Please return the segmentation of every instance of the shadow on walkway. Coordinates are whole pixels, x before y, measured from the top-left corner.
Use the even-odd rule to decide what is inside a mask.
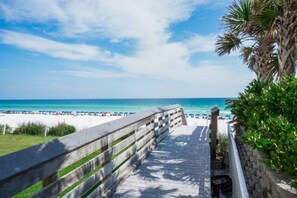
[[[152,152],[150,156],[143,163],[124,183],[120,185],[113,197],[210,197],[210,154],[208,140],[208,127],[204,126],[182,126],[178,128],[159,144],[158,148]]]

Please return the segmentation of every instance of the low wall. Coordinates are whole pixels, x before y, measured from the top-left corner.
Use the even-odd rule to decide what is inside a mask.
[[[248,145],[242,142],[237,139],[236,142],[246,182],[247,182],[247,186],[250,197],[266,197],[271,198],[269,197],[278,198],[297,198],[297,190],[289,185],[292,180],[280,173],[276,172],[262,162],[264,155],[258,151],[252,148]],[[238,128],[237,131],[238,134],[243,134],[243,128]]]

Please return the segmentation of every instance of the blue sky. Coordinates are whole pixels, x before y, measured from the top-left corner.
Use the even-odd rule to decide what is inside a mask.
[[[225,13],[227,4],[231,4],[231,0],[110,0],[106,1],[102,0],[49,0],[45,1],[27,0],[0,0],[0,99],[51,99],[74,98],[149,98],[192,97],[234,97],[255,77],[245,66],[235,53],[228,56],[218,57],[214,51],[217,35],[223,32],[220,22],[220,17]]]

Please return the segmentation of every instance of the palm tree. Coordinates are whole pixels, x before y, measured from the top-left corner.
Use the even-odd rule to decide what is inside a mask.
[[[274,47],[273,43],[268,42],[265,38],[258,38],[258,39],[254,45],[255,46],[249,47],[243,47],[241,51],[241,57],[246,64],[248,65],[249,69],[250,69],[256,73],[258,79],[262,81],[266,84],[272,79],[270,78],[276,78],[278,75],[278,69],[277,54],[272,52],[274,52]]]
[[[297,48],[297,0],[255,0],[254,3],[256,9],[257,7],[255,20],[258,24],[258,32],[269,31],[274,37],[278,47],[279,76],[279,79],[282,80],[285,75],[295,74],[296,72]]]
[[[272,42],[266,39],[268,37],[260,37],[254,38],[253,43],[254,42],[252,46],[244,46],[243,40],[249,37],[241,38],[231,33],[227,33],[222,36],[219,36],[218,40],[216,44],[216,51],[219,55],[223,55],[228,54],[232,51],[240,51],[240,55],[243,60],[247,65],[249,69],[253,71],[257,76],[257,78],[267,84],[271,78],[276,76],[278,71],[276,55],[273,51],[274,51],[274,46]]]
[[[259,79],[265,79],[278,73],[279,80],[282,80],[285,75],[296,74],[296,69],[295,68],[297,57],[297,0],[239,0],[233,2],[233,4],[229,7],[228,12],[222,19],[227,32],[223,37],[219,37],[216,51],[221,55],[228,53],[232,50],[236,50],[240,49],[246,54],[241,57],[243,57],[250,53],[251,61],[247,62],[248,59],[244,59],[252,70],[255,71]],[[247,38],[248,37],[254,41],[253,48],[246,49],[239,47],[244,41],[239,41]],[[277,53],[274,53],[274,43],[277,43]],[[234,48],[230,49],[231,46],[230,41],[234,41]],[[276,54],[278,59],[278,64],[275,59]],[[229,48],[224,51],[225,47]],[[225,43],[221,41],[225,39]],[[253,62],[254,66],[251,65]]]
[[[258,79],[262,80],[263,82],[268,83],[271,77],[275,76],[277,72],[275,65],[274,56],[273,52],[274,48],[272,37],[269,33],[262,31],[257,33],[257,24],[255,23],[254,16],[253,5],[250,0],[243,0],[239,1],[234,1],[233,4],[229,7],[228,12],[223,18],[223,23],[228,32],[218,38],[216,45],[216,51],[219,55],[223,55],[228,54],[232,51],[236,51],[240,50],[243,61],[247,64],[249,69],[250,69],[256,73]],[[243,46],[246,41],[254,43],[250,46]]]

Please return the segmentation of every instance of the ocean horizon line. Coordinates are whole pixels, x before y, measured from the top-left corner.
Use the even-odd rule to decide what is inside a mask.
[[[34,111],[38,110],[41,111],[45,110],[56,111],[95,111],[116,112],[121,111],[134,112],[138,112],[147,109],[166,106],[175,104],[179,104],[184,107],[185,112],[190,113],[200,113],[209,112],[213,106],[218,106],[222,111],[226,111],[226,100],[230,99],[232,98],[159,98],[145,99],[138,98],[134,99],[46,99],[42,100],[38,99],[32,100],[0,100],[0,110],[30,110]]]
[[[60,98],[62,99],[57,98],[53,98],[45,99],[47,98],[35,99],[37,98],[29,99],[0,99],[0,101],[19,101],[36,100],[135,100],[133,99],[138,100],[136,99],[142,100],[149,99],[147,100],[162,99],[235,99],[238,97],[170,97],[152,98],[143,98],[139,97],[141,98]]]

